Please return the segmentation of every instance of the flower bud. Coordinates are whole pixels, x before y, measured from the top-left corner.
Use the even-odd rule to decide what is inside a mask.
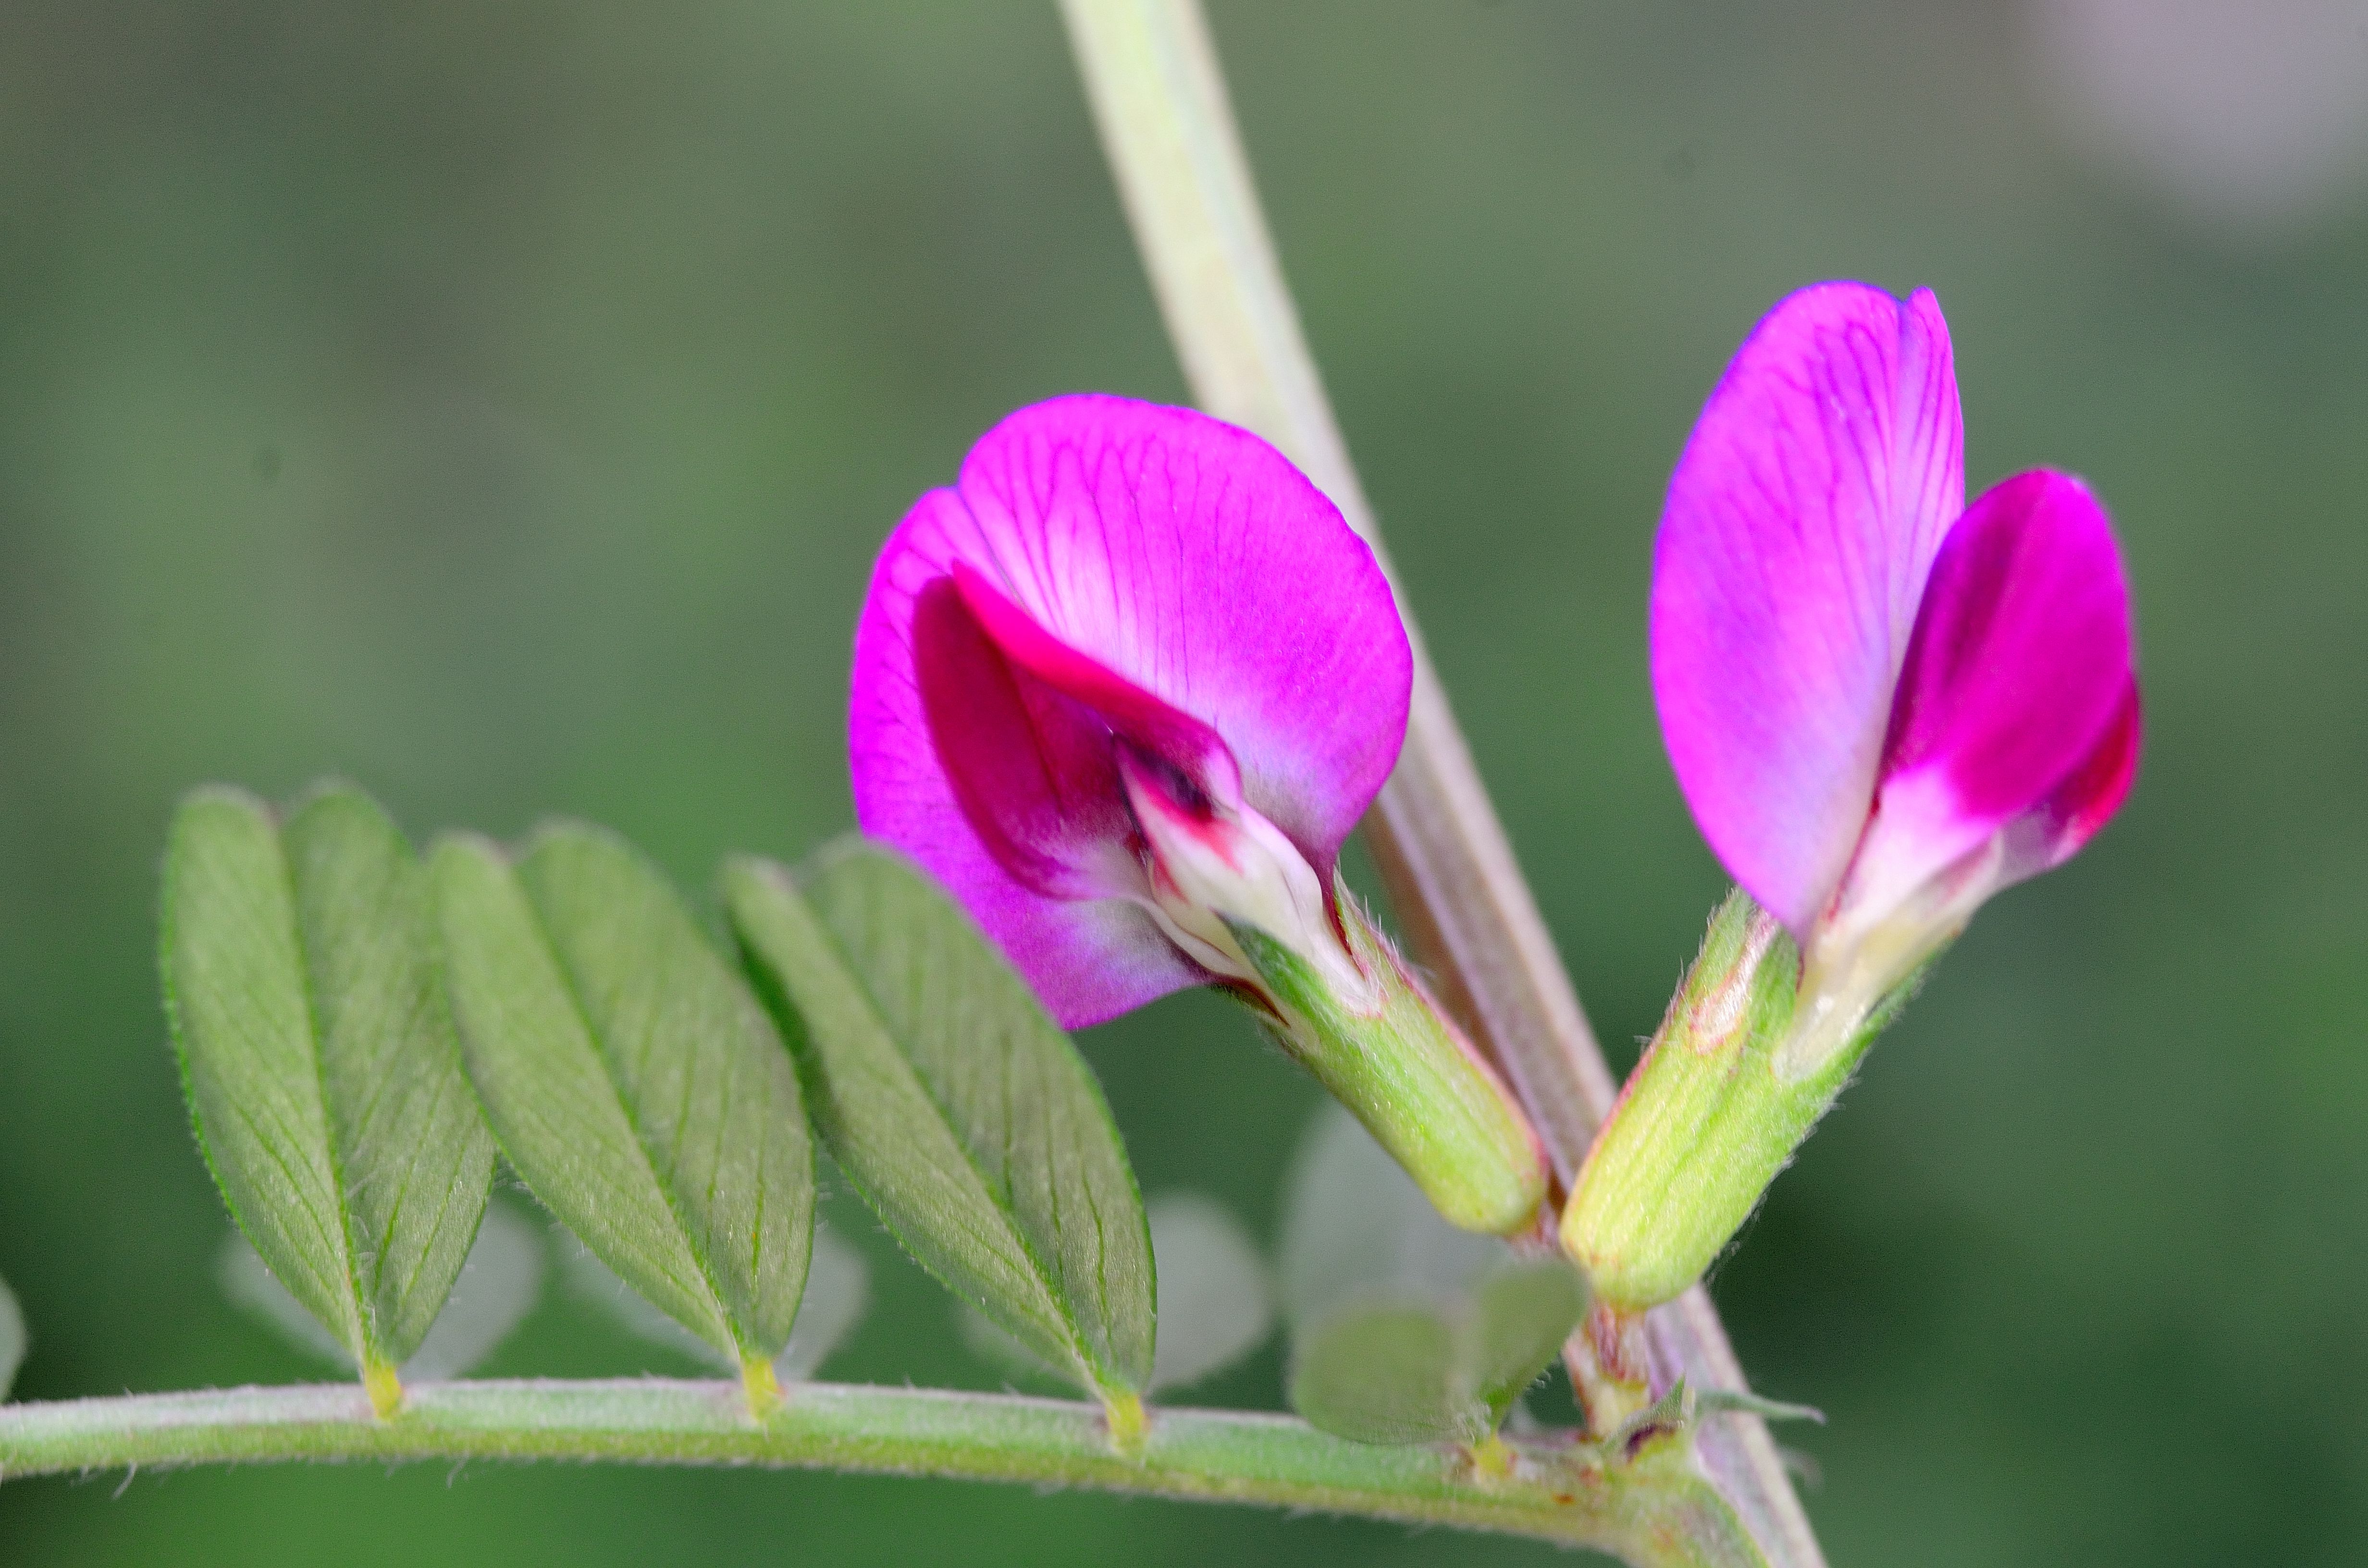
[[[1346,891],[1335,884],[1340,930],[1362,983],[1341,987],[1290,942],[1253,923],[1227,916],[1224,924],[1257,976],[1252,985],[1278,1042],[1350,1110],[1411,1176],[1443,1217],[1465,1230],[1509,1235],[1531,1226],[1545,1195],[1547,1166],[1536,1132],[1502,1079],[1442,1011]]]
[[[1846,1033],[1819,1051],[1815,1069],[1797,1078],[1779,1069],[1780,1060],[1803,1054],[1789,1043],[1794,1026],[1818,1023],[1795,1006],[1800,968],[1799,951],[1781,923],[1737,889],[1714,915],[1700,954],[1583,1166],[1561,1221],[1564,1248],[1588,1271],[1598,1301],[1621,1312],[1636,1312],[1676,1297],[1702,1276],[1756,1208],[1768,1186],[1839,1094],[1865,1051],[1913,986],[1913,973],[1870,1008],[1857,1009]]]
[[[1530,1225],[1544,1195],[1545,1164],[1536,1134],[1505,1085],[1418,984],[1342,888],[1328,902],[1315,870],[1280,829],[1247,804],[1229,806],[1202,795],[1179,771],[1136,747],[1121,745],[1117,767],[1144,842],[1144,904],[1163,932],[1196,962],[1253,1001],[1286,1051],[1309,1069],[1397,1157],[1443,1215],[1463,1228],[1503,1234]]]

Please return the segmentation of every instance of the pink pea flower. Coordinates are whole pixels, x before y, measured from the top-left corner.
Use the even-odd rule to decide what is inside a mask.
[[[2129,600],[2121,558],[2103,510],[2078,479],[2044,469],[2012,476],[1964,505],[1960,409],[1947,329],[1932,294],[1921,290],[1905,303],[1864,284],[1831,283],[1803,290],[1776,305],[1743,346],[1703,411],[1674,475],[1657,542],[1651,613],[1653,682],[1663,730],[1680,785],[1706,837],[1738,883],[1791,931],[1804,958],[1793,1032],[1779,1052],[1779,1072],[1803,1076],[1852,1039],[1883,997],[1958,933],[1981,902],[2073,855],[2119,808],[2136,773],[2141,725]]]
[[[1100,395],[1074,395],[1019,410],[987,433],[965,459],[956,485],[926,494],[883,546],[857,635],[850,723],[852,785],[862,830],[910,852],[971,910],[1068,1028],[1092,1024],[1195,983],[1256,978],[1188,893],[1197,883],[1232,881],[1317,963],[1353,968],[1325,906],[1338,849],[1393,768],[1406,729],[1411,653],[1390,589],[1370,551],[1311,483],[1258,437],[1195,413]]]
[[[1395,767],[1407,722],[1412,654],[1388,585],[1371,551],[1318,490],[1262,439],[1201,415],[1108,396],[1078,394],[1019,410],[980,438],[952,487],[926,494],[882,547],[856,638],[848,740],[857,816],[865,833],[909,853],[968,908],[1066,1027],[1084,1027],[1197,983],[1224,985],[1258,1009],[1284,1045],[1357,1113],[1457,1223],[1500,1233],[1528,1222],[1543,1193],[1543,1166],[1533,1132],[1508,1091],[1335,882],[1338,850]]]

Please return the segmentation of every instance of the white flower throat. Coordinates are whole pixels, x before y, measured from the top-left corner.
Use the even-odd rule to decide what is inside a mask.
[[[1347,949],[1331,917],[1318,874],[1280,828],[1245,803],[1230,807],[1212,801],[1201,810],[1176,799],[1160,767],[1121,744],[1118,760],[1128,800],[1147,847],[1146,892],[1139,900],[1170,940],[1210,972],[1268,991],[1264,981],[1226,923],[1256,926],[1307,964],[1339,1005],[1352,1012],[1368,1012],[1380,1006],[1379,989]]]

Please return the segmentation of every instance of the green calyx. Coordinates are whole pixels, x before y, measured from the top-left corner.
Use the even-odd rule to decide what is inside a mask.
[[[1359,1010],[1343,1003],[1303,958],[1258,926],[1228,919],[1225,925],[1259,976],[1268,1025],[1283,1048],[1352,1112],[1410,1175],[1443,1217],[1463,1229],[1508,1235],[1529,1227],[1546,1194],[1546,1165],[1536,1134],[1505,1083],[1414,978],[1397,954],[1343,889],[1335,895],[1349,951],[1381,994],[1378,1003]]]
[[[1777,1071],[1778,1058],[1793,1028],[1800,966],[1798,949],[1780,923],[1737,888],[1714,914],[1701,951],[1580,1172],[1561,1224],[1563,1246],[1587,1271],[1598,1300],[1621,1312],[1638,1312],[1678,1296],[1702,1276],[1756,1208],[1769,1186],[1844,1087],[1868,1048],[1913,989],[1914,977],[1885,998],[1840,1048],[1826,1053],[1812,1072],[1794,1080]]]

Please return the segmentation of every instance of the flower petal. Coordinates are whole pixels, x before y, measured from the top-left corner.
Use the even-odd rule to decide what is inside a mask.
[[[2115,814],[2135,782],[2142,744],[2142,701],[2134,677],[2115,715],[2089,755],[2045,802],[2007,826],[1998,885],[2002,888],[2050,869],[2070,858]]]
[[[1774,308],[1743,346],[1703,411],[1673,478],[1656,545],[1652,615],[1653,677],[1662,726],[1680,785],[1707,839],[1736,879],[1801,937],[1832,896],[1861,835],[1874,790],[1894,692],[1934,556],[1963,506],[1962,427],[1948,333],[1931,293],[1919,290],[1906,304],[1865,284],[1830,283],[1798,291]]]
[[[1925,880],[2021,819],[2032,819],[2009,846],[2029,864],[2004,876],[2007,881],[2035,873],[2071,853],[2118,805],[2135,774],[2138,731],[2130,602],[2121,558],[2103,508],[2076,478],[2040,470],[2005,480],[1973,503],[1937,557],[1893,712],[1876,814],[1850,881],[1902,887]]]
[[[2114,717],[2091,753],[2041,809],[2050,825],[2048,858],[2034,869],[2051,869],[2084,846],[2119,810],[2135,784],[2143,746],[2143,704],[2137,681],[2134,675]]]
[[[1412,657],[1391,593],[1371,552],[1314,484],[1257,436],[1192,412],[1090,393],[1057,399],[1018,412],[985,436],[965,460],[957,492],[973,527],[946,544],[1058,641],[1212,728],[1240,760],[1243,799],[1286,832],[1323,874],[1394,766],[1404,734]]]
[[[1228,807],[1240,804],[1241,781],[1238,764],[1222,737],[1212,729],[1056,639],[1000,594],[967,561],[953,562],[951,580],[979,626],[1013,668],[1091,711],[1105,733],[1118,734],[1181,772],[1195,787]],[[1109,793],[1118,792],[1114,771]]]
[[[1079,776],[1087,749],[1107,761],[1107,736],[1081,734],[1085,723],[1058,695],[1026,690],[961,601],[949,574],[894,542],[879,562],[857,635],[849,745],[858,822],[867,834],[913,855],[1006,950],[1064,1025],[1080,1027],[1199,981],[1201,973],[1160,935],[1150,915],[1135,903],[1084,895],[1103,891],[1088,857],[1127,828],[1123,809]],[[999,811],[966,812],[939,750],[940,740],[953,749],[976,789],[993,791]],[[905,527],[931,507],[954,505],[951,491],[925,495]],[[1035,731],[1035,751],[1008,745],[1015,729]],[[973,824],[981,818],[1005,829],[991,845]],[[925,684],[919,653],[932,668]],[[945,727],[931,725],[932,706]]]
[[[1123,801],[1108,725],[1098,712],[1015,665],[972,613],[953,577],[933,579],[916,598],[912,625],[914,664],[925,714],[951,789],[967,822],[1006,872],[1031,892],[1058,900],[1123,896],[1141,877],[1124,846],[1134,828]]]
[[[1191,412],[1087,394],[1021,409],[983,437],[965,460],[958,486],[926,494],[883,547],[858,632],[849,719],[850,762],[860,824],[915,856],[970,908],[1070,1028],[1096,1021],[1205,978],[1113,884],[1123,872],[1099,854],[1124,805],[1101,734],[1131,740],[1223,804],[1242,803],[1274,823],[1326,880],[1342,842],[1394,767],[1405,728],[1411,654],[1378,563],[1320,493],[1271,448],[1249,434]],[[951,747],[972,796],[966,812],[940,747]]]

